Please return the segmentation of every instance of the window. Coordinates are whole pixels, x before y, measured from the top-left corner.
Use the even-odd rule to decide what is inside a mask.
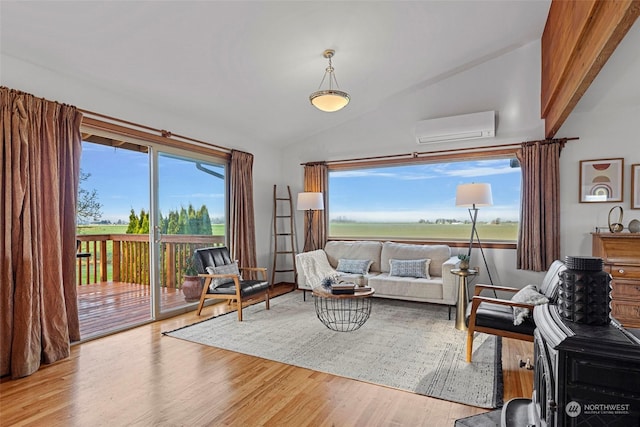
[[[359,168],[329,169],[328,217],[329,216],[329,238],[361,238],[382,239],[468,241],[471,231],[471,219],[467,208],[456,207],[455,200],[457,186],[464,183],[481,182],[491,183],[492,188],[493,206],[479,208],[477,226],[480,239],[484,242],[513,242],[517,240],[520,205],[521,173],[519,164],[513,156],[499,158],[430,162],[399,165],[370,166]]]

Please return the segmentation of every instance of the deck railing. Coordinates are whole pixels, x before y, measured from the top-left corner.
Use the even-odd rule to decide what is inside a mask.
[[[150,263],[149,236],[136,234],[101,234],[99,235],[78,235],[77,239],[80,243],[78,252],[90,255],[77,258],[77,277],[78,285],[110,281],[134,283],[150,285]],[[224,245],[224,236],[184,235],[162,235],[160,246],[160,282],[162,287],[179,288],[183,280],[184,270],[187,260],[191,258],[194,250],[203,247]]]

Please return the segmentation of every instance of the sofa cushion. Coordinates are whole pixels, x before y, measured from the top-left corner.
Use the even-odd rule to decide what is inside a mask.
[[[422,245],[406,244],[390,242],[386,242],[382,245],[381,256],[381,272],[389,273],[390,269],[389,259],[394,259],[431,259],[429,269],[429,273],[431,277],[435,276],[442,277],[442,264],[448,260],[451,256],[451,252],[449,246],[445,245]]]
[[[395,298],[402,298],[418,300],[443,300],[443,288],[441,279],[430,279],[420,278],[391,276],[387,273],[382,273],[368,278],[368,285],[374,288],[377,296],[391,296]]]
[[[379,273],[360,274],[346,273],[338,272],[339,275],[337,279],[341,282],[354,283],[359,286],[367,286],[369,278],[378,275]]]
[[[363,275],[368,273],[371,265],[373,261],[369,259],[364,260],[356,259],[346,259],[342,258],[338,260],[337,271],[343,273],[361,274]]]
[[[424,278],[430,279],[429,270],[430,259],[405,260],[389,259],[390,267],[389,276],[409,277]]]
[[[324,250],[330,264],[333,268],[337,267],[339,259],[364,259],[373,260],[369,271],[377,272],[381,272],[380,255],[382,248],[382,243],[375,241],[330,241],[326,243]]]

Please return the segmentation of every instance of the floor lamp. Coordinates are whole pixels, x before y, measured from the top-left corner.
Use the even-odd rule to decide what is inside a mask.
[[[492,196],[491,185],[487,183],[458,184],[456,195],[456,207],[467,207],[472,221],[472,229],[469,241],[468,255],[470,260],[474,238],[476,239],[479,247],[490,282],[493,285],[492,279],[478,233],[476,225],[477,219],[478,207],[484,207],[493,205]]]
[[[323,193],[319,192],[304,192],[298,193],[297,204],[297,210],[302,211],[306,211],[307,219],[306,224],[307,228],[306,230],[304,247],[303,251],[306,252],[318,249],[317,248],[314,240],[313,225],[313,215],[316,210],[324,211]]]

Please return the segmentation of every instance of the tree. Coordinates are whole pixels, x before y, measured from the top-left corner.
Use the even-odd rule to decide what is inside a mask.
[[[139,221],[137,216],[135,213],[134,209],[132,207],[131,212],[129,218],[129,222],[128,227],[126,231],[127,234],[136,234],[139,227]]]
[[[178,223],[178,234],[191,234],[190,230],[189,225],[188,217],[186,209],[182,207],[179,214]]]
[[[210,235],[212,232],[212,226],[211,221],[208,210],[206,206],[207,205],[203,205],[198,213],[198,214],[201,218],[201,230],[200,234],[206,235]]]
[[[89,178],[92,174],[88,173],[84,173],[81,168],[79,179],[79,185],[76,214],[77,222],[82,223],[90,222],[91,220],[98,221],[102,215],[102,204],[98,202],[98,194],[96,189],[88,190],[82,186]]]
[[[159,223],[160,229],[163,234],[183,234],[212,235],[212,228],[208,210],[204,204],[197,212],[191,204],[186,210],[183,206],[180,212],[171,210],[166,218],[160,213]],[[134,209],[131,210],[128,227],[126,233],[131,234],[148,234],[150,227],[149,214],[142,208],[139,215],[135,213]]]
[[[140,215],[140,219],[138,224],[138,228],[136,232],[136,234],[148,234],[149,232],[149,214],[144,211],[144,209],[142,209]]]

